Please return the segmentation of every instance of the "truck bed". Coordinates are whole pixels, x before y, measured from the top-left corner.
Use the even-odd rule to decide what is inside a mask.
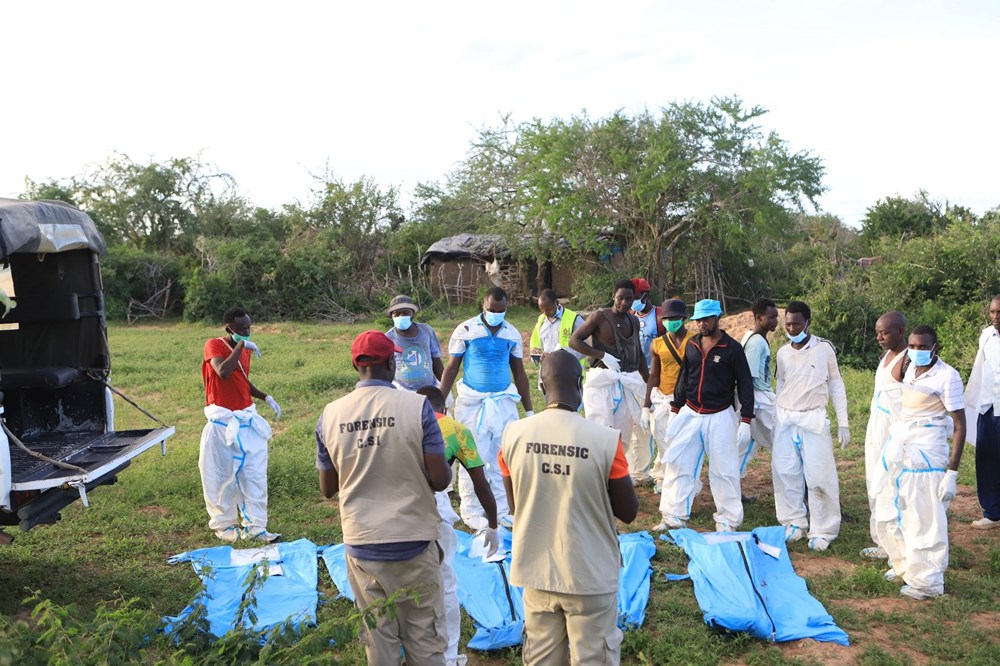
[[[21,438],[27,447],[52,459],[78,466],[92,473],[102,469],[111,463],[128,460],[172,435],[174,428],[122,431],[107,433],[84,432],[52,433]],[[59,468],[31,456],[12,444],[10,451],[14,487],[23,489],[51,487],[66,477],[79,477],[79,472]]]
[[[54,433],[27,436],[21,438],[27,448],[56,460],[74,465],[83,469],[85,473],[61,468],[31,456],[12,443],[9,447],[12,471],[11,498],[19,497],[12,507],[0,513],[0,525],[18,525],[25,531],[36,525],[58,520],[60,510],[85,493],[101,485],[115,482],[118,472],[129,466],[132,459],[148,449],[164,441],[176,432],[173,427],[155,429],[122,431],[108,433],[88,431]]]

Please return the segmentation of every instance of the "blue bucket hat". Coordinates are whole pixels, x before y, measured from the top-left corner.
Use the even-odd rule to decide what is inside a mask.
[[[691,317],[692,320],[698,320],[713,316],[721,316],[723,311],[718,301],[710,299],[702,299],[695,304],[694,311]]]

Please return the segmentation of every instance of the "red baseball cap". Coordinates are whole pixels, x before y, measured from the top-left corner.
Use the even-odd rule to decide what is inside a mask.
[[[402,353],[401,349],[396,346],[391,339],[382,332],[374,330],[369,330],[358,335],[353,342],[351,348],[352,362],[359,367],[377,365],[386,361],[396,353]],[[365,356],[364,361],[358,359]]]
[[[650,286],[648,282],[645,278],[637,277],[632,279],[634,290],[636,294],[643,293],[648,293],[650,290]]]

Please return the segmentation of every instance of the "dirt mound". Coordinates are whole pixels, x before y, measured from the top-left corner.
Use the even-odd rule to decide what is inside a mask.
[[[723,316],[720,320],[720,327],[727,332],[730,336],[739,341],[746,332],[753,329],[754,325],[754,317],[752,312],[748,310],[740,313]],[[784,309],[778,308],[779,320],[779,329],[781,329],[784,315]],[[697,323],[688,321],[687,328],[697,333]]]

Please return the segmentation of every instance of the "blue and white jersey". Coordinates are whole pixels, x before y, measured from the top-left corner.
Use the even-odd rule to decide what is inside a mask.
[[[651,364],[651,346],[653,341],[658,335],[658,329],[657,314],[658,308],[654,306],[651,308],[650,312],[645,315],[633,312],[638,319],[640,324],[640,333],[641,347],[647,363],[647,369]]]
[[[511,383],[510,358],[523,358],[523,345],[520,333],[505,320],[495,334],[491,333],[483,321],[480,314],[457,326],[449,342],[448,349],[449,355],[463,357],[463,381],[474,390],[488,393],[505,391]]]

